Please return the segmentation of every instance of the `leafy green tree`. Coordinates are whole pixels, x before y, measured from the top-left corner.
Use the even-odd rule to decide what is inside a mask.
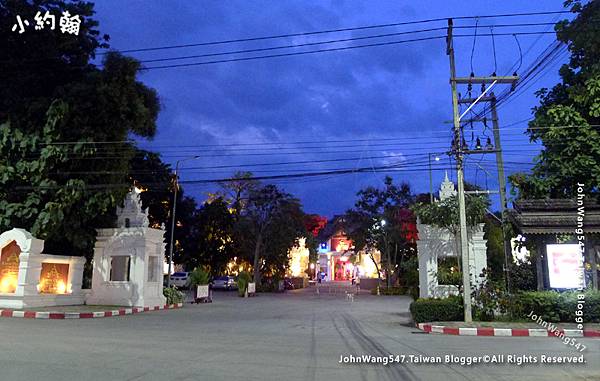
[[[279,275],[284,272],[288,265],[288,250],[296,244],[298,238],[307,236],[307,232],[303,222],[304,218],[300,202],[290,194],[284,192],[274,185],[264,185],[250,191],[247,204],[238,223],[237,236],[244,245],[248,257],[253,264],[254,280],[257,284],[261,284],[261,278],[263,273],[274,275]]]
[[[600,38],[600,3],[596,1],[586,2],[574,0],[564,2],[578,15],[571,21],[562,21],[556,24],[557,39],[567,44],[571,55],[569,62],[560,68],[561,81],[551,89],[544,88],[536,92],[541,102],[534,110],[534,118],[530,123],[527,132],[531,141],[542,143],[543,148],[537,157],[531,174],[517,173],[509,177],[515,191],[520,198],[570,198],[576,196],[578,184],[582,182],[584,191],[589,195],[598,194],[600,190],[600,134],[598,128],[600,124],[600,48],[598,42]]]
[[[144,208],[148,208],[149,226],[157,228],[164,224],[167,229],[170,229],[170,217],[172,209],[173,193],[173,174],[170,165],[162,162],[159,154],[145,150],[137,149],[134,155],[129,162],[128,181],[143,191],[140,196]],[[178,202],[184,199],[181,190],[178,194]]]
[[[386,177],[384,181],[385,186],[381,189],[370,186],[358,192],[358,199],[355,204],[355,208],[347,212],[348,220],[348,235],[352,240],[357,251],[366,250],[377,267],[382,266],[385,270],[388,289],[392,284],[392,274],[397,274],[403,268],[402,261],[412,254],[416,253],[414,241],[409,238],[407,228],[412,223],[414,218],[408,208],[414,199],[408,184],[394,185],[391,177]],[[381,254],[381,264],[376,263],[372,249],[377,249]]]
[[[57,101],[50,106],[47,115],[47,121],[40,132],[25,132],[12,126],[9,121],[0,126],[0,171],[2,175],[0,179],[0,230],[5,230],[15,227],[22,227],[31,231],[34,235],[47,240],[46,247],[49,251],[69,247],[76,252],[89,251],[95,235],[94,227],[87,225],[91,219],[100,225],[109,221],[101,217],[112,216],[113,211],[112,206],[125,194],[113,191],[109,194],[101,191],[90,191],[90,187],[83,179],[75,177],[66,179],[62,176],[57,176],[56,170],[71,160],[71,155],[74,151],[83,158],[92,156],[96,151],[83,144],[76,144],[69,147],[53,144],[60,136],[60,127],[68,106],[64,103]]]
[[[221,189],[215,196],[222,199],[228,204],[231,211],[236,220],[238,220],[240,215],[243,213],[249,201],[250,193],[258,188],[259,182],[252,179],[253,175],[251,172],[246,172],[238,171],[233,175],[232,180],[225,182],[219,184]]]
[[[208,265],[214,276],[221,273],[225,270],[227,263],[234,257],[233,244],[233,235],[234,219],[228,208],[227,204],[221,199],[217,199],[205,203],[196,211],[195,220],[190,238],[193,244],[188,250],[184,250],[181,260],[185,264],[187,268],[192,268],[202,265]]]
[[[3,142],[1,164],[9,176],[0,183],[0,193],[7,196],[0,205],[0,230],[16,226],[32,230],[38,236],[45,239],[48,251],[91,254],[96,227],[110,226],[114,218],[114,210],[131,184],[128,178],[129,162],[135,153],[134,146],[125,142],[131,134],[143,137],[153,137],[159,104],[156,92],[136,80],[141,65],[136,61],[113,52],[103,55],[102,68],[93,64],[96,49],[107,47],[108,36],[99,37],[98,24],[93,18],[93,4],[86,2],[69,2],[57,0],[21,1],[0,1],[0,33],[7,37],[0,40],[0,121],[10,142]],[[78,36],[47,30],[18,34],[10,31],[18,15],[31,20],[37,11],[59,14],[65,9],[84,18]],[[49,132],[48,113],[54,118]]]
[[[452,196],[442,200],[432,203],[418,203],[412,206],[411,208],[423,224],[431,225],[440,228],[445,229],[454,236],[455,252],[459,252],[458,247],[460,227],[459,216],[458,200],[457,196]],[[482,196],[470,196],[465,199],[465,207],[467,227],[473,227],[483,222],[489,205],[489,199]],[[457,258],[458,268],[461,269],[461,258]],[[465,188],[471,188],[466,183]]]
[[[459,232],[460,228],[459,219],[458,200],[457,196],[452,196],[431,204],[419,203],[414,205],[412,209],[420,219],[421,223],[431,225],[442,228],[447,229],[452,235],[456,236]],[[481,196],[474,196],[465,198],[465,205],[467,226],[471,227],[475,226],[483,221],[489,201],[485,198]]]
[[[505,263],[504,256],[505,258],[504,249],[504,238],[501,225],[493,217],[485,218],[484,233],[484,239],[487,241],[486,250],[488,273],[492,279],[496,281],[504,279],[504,273],[503,271]]]

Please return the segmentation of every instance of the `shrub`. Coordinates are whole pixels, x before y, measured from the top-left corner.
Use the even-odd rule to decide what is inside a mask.
[[[413,319],[416,323],[440,321],[459,321],[463,320],[464,314],[462,297],[454,296],[442,299],[428,298],[418,299],[411,303],[410,309]]]
[[[238,292],[239,296],[244,296],[247,289],[248,285],[252,280],[252,279],[251,275],[247,272],[241,271],[238,275],[237,283],[238,287]]]
[[[407,287],[389,287],[391,288],[384,287],[380,287],[380,295],[404,295],[407,293],[408,289]],[[371,290],[371,295],[376,295],[377,293],[377,288],[375,288]]]
[[[191,272],[190,276],[191,286],[205,285],[209,284],[210,275],[206,268],[202,267],[197,267]]]
[[[482,321],[492,321],[497,313],[504,314],[506,313],[510,303],[502,281],[493,281],[489,275],[487,270],[485,268],[480,276],[485,279],[483,279],[479,287],[473,294],[474,299],[473,308],[475,319]]]
[[[527,260],[525,261],[520,260],[509,264],[509,274],[513,291],[514,290],[529,291],[535,291],[537,288],[537,274],[535,266],[535,262]]]
[[[555,291],[528,291],[515,294],[511,297],[510,312],[513,317],[519,319],[521,318],[526,319],[532,310],[534,314],[549,322],[556,322],[560,321],[560,316],[557,310],[558,305],[559,293]]]
[[[166,302],[168,305],[182,303],[184,298],[184,297],[183,293],[173,286],[171,287],[165,287],[163,290],[163,294],[166,298]]]
[[[438,268],[437,272],[438,284],[443,285],[454,285],[458,287],[462,286],[462,272],[458,271],[458,267],[455,258],[450,258],[446,257],[439,260],[438,263]]]
[[[574,322],[576,317],[575,312],[577,308],[579,292],[573,291],[559,293],[555,291],[530,291],[516,294],[512,296],[509,310],[514,318],[519,318],[526,319],[531,312],[547,322]],[[581,303],[583,306],[583,315],[584,323],[600,322],[600,292],[596,291],[585,291],[585,303]]]
[[[284,289],[279,290],[279,283],[283,280],[277,275],[273,275],[272,277],[268,278],[264,278],[262,279],[262,283],[260,285],[256,285],[256,291],[259,292],[271,292],[275,293],[284,291]]]

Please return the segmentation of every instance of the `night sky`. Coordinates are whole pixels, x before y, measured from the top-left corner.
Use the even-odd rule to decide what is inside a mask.
[[[306,55],[204,65],[146,70],[139,76],[143,83],[158,90],[162,106],[157,133],[152,141],[140,140],[140,147],[160,152],[164,161],[174,165],[175,160],[198,154],[200,159],[184,162],[181,174],[182,181],[229,178],[239,165],[297,162],[303,163],[237,168],[252,171],[258,176],[384,166],[401,163],[405,169],[391,174],[395,181],[408,181],[415,192],[429,192],[428,153],[446,152],[450,147],[452,111],[448,60],[443,39]],[[167,46],[324,30],[456,16],[467,16],[562,10],[562,1],[529,2],[508,0],[500,2],[474,1],[222,1],[104,1],[97,1],[96,9],[101,31],[111,36],[111,47],[120,50]],[[272,181],[301,199],[306,211],[331,216],[353,206],[356,192],[367,185],[381,186],[385,173],[373,170],[339,176],[306,177]],[[508,173],[531,168],[531,160],[538,150],[523,134],[535,102],[534,91],[558,82],[557,70],[565,55],[544,71],[531,87],[499,109]],[[261,41],[128,53],[142,61],[393,33],[446,26],[445,20],[440,22]],[[480,19],[473,59],[474,74],[487,76],[494,71],[493,47],[488,25],[541,22],[553,22],[570,14],[504,18]],[[268,52],[144,63],[144,67],[151,67],[328,48],[445,35],[445,30],[411,34]],[[493,155],[470,157],[467,162],[467,180],[484,188],[498,189]],[[519,52],[514,36],[495,37],[498,75],[509,75],[519,63]],[[553,34],[517,36],[524,54],[522,68],[527,67],[555,38]],[[455,39],[458,76],[469,76],[473,36]],[[447,156],[440,155],[441,161],[433,161],[434,191],[438,187],[450,163]],[[203,184],[185,184],[185,191],[200,202],[214,186]],[[552,26],[493,28],[494,33],[522,31],[552,31]],[[485,144],[486,136],[492,137],[491,130],[475,123],[473,135]],[[454,25],[474,25],[476,20],[457,20]],[[472,34],[474,29],[461,29],[456,34]],[[465,130],[465,139],[472,139],[469,125]],[[498,85],[497,94],[504,88]]]

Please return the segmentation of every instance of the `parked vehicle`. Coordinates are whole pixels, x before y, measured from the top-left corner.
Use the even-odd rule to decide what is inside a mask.
[[[191,283],[190,274],[189,272],[174,272],[170,277],[171,285],[173,285],[176,287],[181,288],[185,288],[189,287]]]
[[[221,289],[228,290],[237,289],[237,283],[234,277],[232,276],[217,276],[219,277],[215,277],[212,283],[212,288],[215,289]]]

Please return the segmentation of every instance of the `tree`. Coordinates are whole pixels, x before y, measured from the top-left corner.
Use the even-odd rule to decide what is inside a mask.
[[[353,241],[357,251],[366,250],[375,264],[379,273],[379,264],[377,264],[373,255],[372,249],[377,249],[381,254],[381,266],[385,267],[387,286],[391,288],[392,274],[399,274],[403,260],[412,253],[416,253],[414,245],[415,240],[410,234],[410,224],[413,223],[414,217],[408,208],[414,198],[407,183],[403,183],[398,186],[394,184],[391,177],[385,177],[383,189],[368,187],[356,193],[359,198],[355,204],[355,208],[347,212],[349,223],[348,235]],[[397,260],[400,253],[400,261]]]
[[[484,238],[487,242],[486,246],[486,250],[488,273],[493,281],[498,281],[504,279],[504,274],[503,270],[505,265],[504,240],[504,237],[501,223],[493,217],[490,216],[485,218],[484,233]],[[500,218],[499,213],[497,213],[496,218]]]
[[[585,193],[589,196],[600,193],[600,134],[597,127],[600,123],[600,48],[598,42],[600,38],[600,3],[595,0],[587,3],[577,0],[567,0],[564,5],[569,7],[578,15],[570,22],[565,20],[556,24],[557,39],[567,44],[571,55],[569,62],[560,68],[561,81],[550,90],[543,88],[536,93],[541,103],[533,109],[535,118],[529,123],[527,134],[532,142],[542,142],[543,148],[535,160],[531,174],[517,173],[510,176],[514,194],[517,190],[519,198],[575,198],[580,182]]]
[[[192,246],[189,251],[184,250],[181,256],[181,260],[189,269],[207,264],[214,276],[225,270],[227,264],[233,257],[233,231],[234,221],[233,216],[230,212],[226,203],[221,199],[217,199],[209,202],[205,202],[196,212],[191,237]]]
[[[148,209],[150,227],[160,228],[163,224],[166,230],[165,235],[166,248],[170,246],[171,219],[173,207],[174,181],[174,175],[169,164],[163,163],[158,154],[136,148],[134,157],[129,162],[129,182],[142,190],[141,197],[143,207]],[[190,258],[198,255],[197,244],[198,237],[195,228],[197,221],[197,206],[194,199],[185,195],[184,189],[180,186],[177,196],[177,218],[175,226],[173,255],[175,263],[185,263],[184,258]],[[197,266],[194,265],[188,268],[192,269]]]
[[[304,226],[307,233],[305,245],[309,250],[309,262],[312,263],[316,262],[318,259],[318,255],[317,248],[319,244],[317,237],[320,231],[324,228],[327,223],[327,218],[314,214],[305,214],[304,219]]]
[[[220,198],[228,204],[230,209],[236,220],[240,218],[239,217],[244,211],[248,203],[250,192],[256,190],[259,185],[258,181],[252,179],[253,175],[251,172],[244,172],[238,171],[233,176],[232,180],[225,182],[219,184],[221,189],[216,195],[216,198]]]
[[[17,138],[19,145],[4,141],[0,163],[7,175],[0,184],[0,193],[5,196],[0,204],[1,229],[18,226],[34,231],[37,236],[46,239],[47,250],[77,254],[91,254],[96,227],[110,226],[114,220],[114,209],[131,185],[128,179],[129,159],[136,153],[133,145],[125,142],[131,134],[143,137],[153,137],[159,104],[156,92],[136,80],[140,67],[139,62],[112,52],[104,55],[102,69],[92,64],[96,49],[107,47],[108,36],[99,37],[98,24],[93,18],[93,4],[85,2],[68,3],[58,0],[40,0],[32,3],[25,1],[0,1],[0,32],[8,38],[0,39],[0,122],[11,140]],[[65,9],[84,18],[78,36],[48,30],[19,34],[9,32],[17,16],[32,19],[36,12],[46,10],[58,15]],[[49,132],[49,114],[54,118]],[[21,191],[13,192],[16,186]]]
[[[458,200],[457,196],[452,196],[437,202],[431,203],[417,203],[411,208],[419,219],[421,223],[438,227],[446,230],[455,237],[454,241],[455,245],[455,252],[458,253],[459,234],[460,230]],[[465,199],[465,207],[467,227],[473,227],[483,222],[489,205],[489,199],[482,196],[471,196]],[[461,269],[461,258],[457,257],[458,264],[458,268]],[[465,189],[473,188],[465,183]]]
[[[248,202],[240,218],[237,231],[241,241],[246,243],[245,247],[252,250],[250,257],[253,263],[254,281],[260,285],[262,272],[266,272],[278,274],[284,272],[288,264],[288,250],[297,243],[297,239],[307,235],[303,222],[304,214],[298,200],[291,195],[282,191],[274,185],[263,185],[249,192]]]

